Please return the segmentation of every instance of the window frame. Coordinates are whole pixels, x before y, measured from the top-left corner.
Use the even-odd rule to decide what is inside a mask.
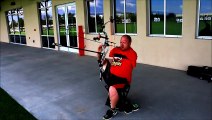
[[[53,41],[55,41],[54,34],[54,27],[52,27],[53,29],[53,35],[49,34],[50,26],[49,28],[49,24],[48,9],[51,8],[53,10],[52,1],[53,0],[46,0],[44,1],[42,1],[38,2],[37,6],[38,6],[37,8],[39,13],[39,17],[38,15],[40,25],[39,27],[40,31],[41,43],[41,47],[44,48],[51,49],[55,49],[55,45],[54,47],[52,46],[51,48],[50,41],[51,39],[49,38],[53,38]],[[46,17],[45,22],[47,27],[46,32],[46,34],[43,34],[42,21],[41,14],[42,16],[41,11],[43,10],[45,11],[45,15]],[[43,41],[43,37],[46,37],[47,39],[46,38],[48,46],[47,47],[42,45],[44,44]],[[44,2],[45,6],[41,7],[41,4]],[[52,25],[53,23],[53,12],[52,10]],[[49,1],[51,1],[51,5],[48,4]]]
[[[86,19],[87,25],[87,33],[90,34],[96,34],[94,35],[101,33],[99,34],[104,34],[101,32],[96,31],[98,30],[97,27],[98,27],[96,15],[97,11],[96,13],[96,0],[94,0],[95,8],[94,6],[95,10],[95,32],[90,32],[89,27],[89,14],[90,10],[89,12],[90,8],[87,8],[90,6],[88,5],[90,1],[88,0],[86,0],[86,9],[87,7],[86,11],[87,17],[86,15],[87,21]],[[103,6],[102,5],[103,13],[103,25],[104,23],[104,0],[102,0]]]
[[[23,31],[21,30],[19,21],[20,17],[18,17],[22,15],[23,17],[24,18],[24,11],[23,7],[19,7],[17,8],[11,9],[5,12],[6,19],[7,25],[7,29],[9,40],[9,42],[14,44],[25,45],[27,44],[26,37],[26,33],[25,29],[26,30],[24,26],[24,30],[25,34],[22,34]],[[18,23],[17,21],[18,29],[18,34],[15,33],[15,29],[13,24],[12,23],[13,33],[11,33],[9,25],[9,21],[8,17],[10,16],[13,22],[14,18],[15,15],[17,18]],[[16,42],[15,37],[16,36],[18,36],[20,41],[21,42]],[[9,36],[13,36],[14,41],[15,42],[11,41],[11,37]],[[25,37],[25,39],[24,41],[22,37]],[[22,11],[22,12],[19,11],[23,10]],[[23,20],[24,23],[24,19]]]
[[[115,30],[116,29],[115,26],[115,22],[113,22],[113,27],[114,25],[113,29],[114,35],[123,35],[128,34],[126,35],[136,36],[138,33],[137,29],[138,31],[138,27],[136,28],[136,30],[137,28],[136,33],[127,33],[126,21],[124,24],[124,33],[116,33]],[[115,13],[116,10],[115,3],[117,1],[113,0],[112,4],[113,8],[113,18],[117,19],[116,18],[115,15],[116,11]],[[126,0],[124,0],[124,20],[126,20]],[[137,15],[137,0],[135,0],[136,4],[136,17]],[[138,22],[137,16],[136,18],[136,23]],[[139,26],[137,25],[137,23],[136,26]]]
[[[163,29],[164,33],[162,34],[150,34],[151,27],[150,23],[151,25],[151,17],[150,19],[151,15],[151,0],[148,0],[148,4],[147,2],[148,6],[148,36],[151,37],[158,37],[173,38],[182,38],[182,35],[183,33],[180,35],[166,35],[166,9],[167,5],[166,4],[166,0],[162,0],[164,1],[164,5],[163,3],[164,6],[164,10],[163,8],[164,12],[164,17],[163,15],[164,21],[164,31]],[[183,21],[182,20],[182,25],[183,26]],[[183,28],[184,27],[182,27],[182,32],[183,30]],[[183,17],[183,13],[182,11],[182,15]],[[183,0],[181,1],[183,2]],[[183,3],[181,4],[183,5]],[[183,18],[181,19],[183,20]]]
[[[196,20],[197,20],[196,24],[197,22],[196,27],[196,31],[195,35],[196,39],[208,40],[212,40],[212,36],[201,36],[197,35],[199,34],[199,25],[200,21],[199,23],[200,19],[199,21],[200,15],[200,9],[201,5],[200,7],[201,0],[198,0],[197,3],[197,17]],[[211,18],[212,20],[212,17]]]

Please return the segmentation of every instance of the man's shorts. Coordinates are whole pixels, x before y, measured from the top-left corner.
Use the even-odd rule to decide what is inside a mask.
[[[114,86],[116,88],[124,88],[126,84],[129,84],[126,78],[122,78],[115,75],[111,73],[110,72],[110,66],[111,66],[109,61],[107,59],[107,65],[105,71],[103,72],[103,76],[105,83],[109,86]]]

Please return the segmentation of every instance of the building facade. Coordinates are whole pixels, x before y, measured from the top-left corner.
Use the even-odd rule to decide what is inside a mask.
[[[77,54],[79,50],[67,48],[70,46],[79,47],[78,26],[83,26],[84,37],[87,39],[92,39],[97,36],[100,31],[101,34],[101,26],[110,19],[111,15],[115,19],[114,23],[110,23],[105,26],[105,29],[111,41],[116,42],[119,46],[119,41],[122,35],[127,34],[132,37],[132,46],[138,55],[138,63],[146,64],[170,68],[182,70],[186,70],[188,65],[208,66],[212,66],[212,0],[128,0],[0,0],[0,41],[13,44],[22,45],[47,49],[58,50],[72,52]],[[85,39],[85,49],[96,51],[99,44]],[[85,52],[86,55],[96,56],[96,54],[89,52]],[[61,47],[54,46],[53,43],[58,43],[62,45]]]

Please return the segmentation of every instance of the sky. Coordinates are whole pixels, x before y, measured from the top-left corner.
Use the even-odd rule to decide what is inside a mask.
[[[166,11],[169,12],[178,14],[182,13],[182,10],[183,0],[166,0]],[[164,12],[164,0],[151,0],[152,11],[159,12]]]
[[[204,1],[200,3],[203,3],[199,6],[201,6],[201,10],[200,11],[204,13],[212,13],[212,0],[201,0]]]
[[[166,0],[167,10],[166,8],[167,12],[177,13],[176,14],[182,13],[183,9],[182,6],[183,8],[183,0]],[[206,13],[212,13],[212,0],[201,0],[201,12]],[[152,1],[152,5],[153,11],[164,11],[163,8],[164,0],[150,0]]]
[[[76,11],[76,6],[74,5],[70,5],[72,6],[68,6],[68,12],[71,13],[75,13]],[[58,11],[57,12],[61,15],[63,15],[65,11],[65,7],[63,6],[59,7],[58,6]]]
[[[99,13],[103,13],[103,0],[96,0],[96,9]],[[90,11],[93,15],[95,12],[94,8],[95,6],[95,1],[91,2],[90,3],[90,7],[91,7]]]
[[[130,13],[130,11],[134,11],[132,12],[136,11],[136,0],[126,0],[127,2],[126,7],[128,12],[129,11]],[[96,0],[96,9],[99,13],[103,13],[103,0]],[[123,12],[124,0],[116,0],[116,6],[117,6],[116,10],[120,12]],[[90,3],[91,9],[92,10],[90,10],[93,15],[95,12],[94,10],[95,2],[90,2],[91,4]]]

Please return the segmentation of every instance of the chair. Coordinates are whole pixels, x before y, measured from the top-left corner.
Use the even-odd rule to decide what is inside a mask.
[[[124,111],[126,107],[129,107],[127,106],[131,105],[131,103],[129,99],[127,99],[127,95],[128,95],[130,89],[130,85],[125,85],[125,87],[123,88],[118,88],[117,91],[119,95],[119,100],[116,106],[116,108],[120,111]],[[110,107],[110,102],[109,95],[108,97],[105,104],[106,105]],[[109,86],[107,85],[105,85],[106,90],[109,91]]]

